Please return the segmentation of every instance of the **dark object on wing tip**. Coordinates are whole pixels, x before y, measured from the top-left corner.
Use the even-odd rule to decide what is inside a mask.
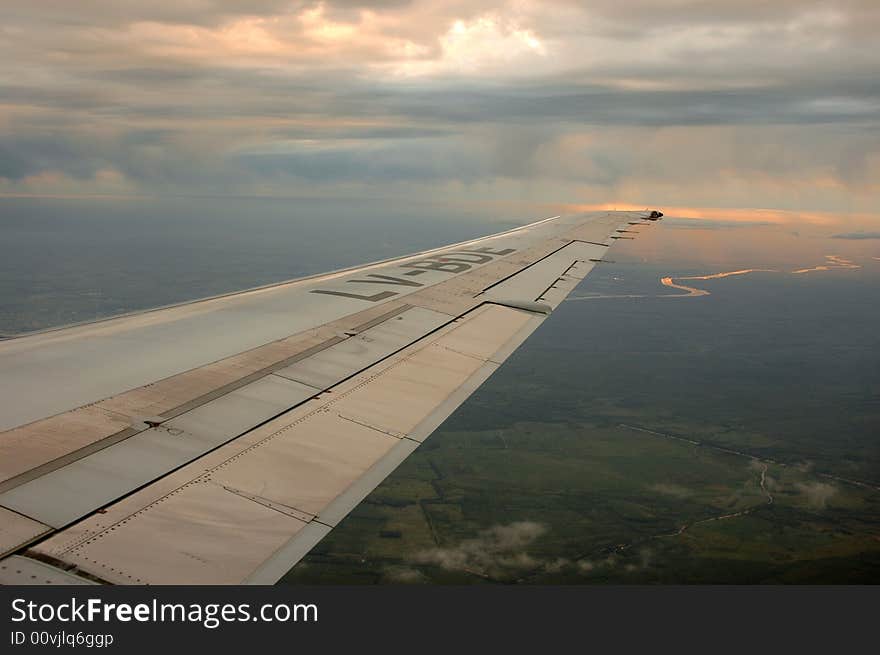
[[[651,210],[649,218],[655,220],[656,220],[663,217],[663,213],[659,211],[655,210]]]

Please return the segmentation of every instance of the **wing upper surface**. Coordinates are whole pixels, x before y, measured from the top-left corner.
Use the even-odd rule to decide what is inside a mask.
[[[391,261],[204,301],[0,342],[0,383],[5,391],[19,374],[28,394],[59,395],[16,411],[14,400],[4,401],[5,425],[13,426],[0,434],[0,550],[89,579],[115,583],[269,583],[282,575],[353,508],[482,383],[593,267],[628,221],[656,218],[642,211],[562,216],[498,235]],[[77,381],[77,367],[84,367],[83,389],[66,390]],[[137,545],[155,542],[148,553]],[[40,377],[51,379],[38,391]]]

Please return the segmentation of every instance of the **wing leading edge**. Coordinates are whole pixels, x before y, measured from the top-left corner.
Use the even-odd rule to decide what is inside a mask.
[[[537,328],[631,225],[657,220],[663,214],[647,212],[601,212],[555,217],[500,234],[399,259],[198,302],[0,342],[0,378],[0,389],[13,384],[16,374],[36,397],[21,408],[5,401],[0,437],[0,583],[267,584],[278,580],[411,453]],[[77,370],[86,382],[72,391],[63,385],[54,397],[51,383],[36,391],[39,378],[77,382]]]

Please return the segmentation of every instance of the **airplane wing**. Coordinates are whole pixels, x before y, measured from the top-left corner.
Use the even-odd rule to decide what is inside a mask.
[[[502,233],[414,255],[198,301],[0,341],[0,584],[266,584],[276,582],[430,435],[530,335],[604,255],[615,239],[632,238],[630,227],[660,218],[659,211],[587,213],[554,217]]]

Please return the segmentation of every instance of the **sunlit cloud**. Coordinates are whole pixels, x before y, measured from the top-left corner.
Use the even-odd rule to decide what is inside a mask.
[[[597,0],[588,4],[559,0],[423,0],[155,2],[143,5],[84,0],[73,10],[67,2],[12,0],[0,33],[0,193],[29,195],[194,193],[376,195],[463,201],[619,207],[662,206],[670,214],[713,218],[723,210],[728,220],[821,224],[838,215],[868,216],[880,202],[880,96],[876,82],[878,55],[863,43],[880,28],[880,12],[874,3],[843,0],[832,7],[813,1],[632,0]],[[699,208],[766,208],[744,211]]]
[[[470,20],[456,19],[444,34],[439,35],[440,55],[437,59],[414,60],[407,61],[394,68],[395,72],[405,75],[435,75],[445,73],[473,73],[498,72],[514,65],[524,65],[530,74],[534,73],[532,66],[535,57],[546,57],[548,53],[545,45],[533,30],[521,28],[515,21],[505,20],[498,15],[486,14]]]
[[[669,206],[663,205],[665,214],[671,217],[693,219],[700,221],[725,221],[758,224],[772,224],[787,225],[808,224],[828,226],[854,221],[873,220],[878,214],[866,213],[852,214],[836,212],[791,211],[755,208],[724,208]],[[566,206],[572,211],[600,211],[605,210],[636,211],[645,210],[646,206],[627,203],[612,203],[573,205]]]

